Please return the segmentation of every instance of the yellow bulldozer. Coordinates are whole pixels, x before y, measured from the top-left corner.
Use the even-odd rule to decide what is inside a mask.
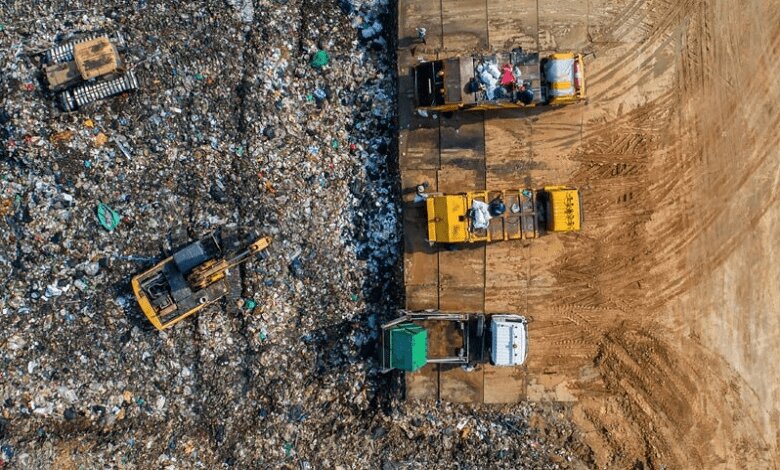
[[[421,195],[425,198],[427,218],[427,231],[429,243],[466,243],[537,238],[542,230],[552,232],[572,232],[581,230],[584,219],[581,195],[577,189],[565,186],[547,186],[540,190],[522,189],[495,191],[476,191],[454,194],[430,193]]]
[[[262,237],[257,239],[246,248],[229,257],[217,233],[212,232],[201,239],[176,250],[172,255],[145,272],[133,278],[131,283],[133,291],[141,309],[150,322],[159,330],[168,328],[228,295],[231,289],[230,276],[237,276],[231,270],[267,249],[273,239],[269,237]]]
[[[583,55],[571,52],[555,53],[540,59],[539,53],[517,48],[508,53],[499,53],[488,55],[450,58],[421,63],[413,68],[415,105],[418,110],[446,112],[465,110],[513,109],[530,107],[571,104],[586,99],[585,78]]]
[[[106,36],[89,36],[57,46],[44,53],[44,77],[50,91],[59,93],[59,105],[65,111],[72,111],[89,103],[125,92],[135,90],[139,87],[138,82],[132,71],[126,70],[118,52],[116,43],[123,44],[122,35],[116,34],[114,43]]]

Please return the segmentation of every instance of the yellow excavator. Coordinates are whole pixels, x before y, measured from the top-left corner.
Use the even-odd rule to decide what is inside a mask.
[[[226,296],[230,292],[231,284],[227,278],[234,275],[231,270],[267,249],[272,240],[270,236],[258,238],[245,249],[228,258],[218,236],[213,232],[198,241],[191,243],[176,251],[172,255],[150,269],[132,279],[132,288],[141,309],[150,322],[159,330],[168,328]]]
[[[420,195],[425,198],[427,218],[427,231],[429,243],[467,243],[519,239],[529,239],[538,237],[541,229],[551,232],[572,232],[581,230],[584,219],[581,195],[577,189],[565,186],[546,186],[542,190],[520,189],[496,191],[474,191],[456,194],[429,193]]]
[[[459,110],[469,110],[478,111],[494,109],[513,109],[530,107],[564,105],[578,102],[586,99],[584,62],[582,54],[571,52],[554,53],[540,59],[539,52],[526,52],[520,47],[509,52],[497,53],[490,55],[456,57],[420,63],[412,71],[414,81],[415,107],[423,111],[453,112]]]

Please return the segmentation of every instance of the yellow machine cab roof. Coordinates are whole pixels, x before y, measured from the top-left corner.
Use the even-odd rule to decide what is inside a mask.
[[[447,243],[462,242],[468,240],[468,221],[465,216],[467,209],[466,205],[467,203],[465,195],[439,195],[428,198],[426,202],[428,218],[428,240]]]
[[[582,218],[580,203],[579,191],[573,188],[562,186],[548,186],[543,189],[548,193],[550,207],[549,210],[548,229],[555,232],[559,232],[580,231]]]
[[[102,36],[91,40],[80,43],[74,44],[74,59],[83,79],[88,80],[100,76],[112,73],[118,69],[119,63],[117,51],[106,36]]]

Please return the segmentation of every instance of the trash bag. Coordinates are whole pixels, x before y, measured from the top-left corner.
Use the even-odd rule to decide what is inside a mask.
[[[491,218],[489,211],[489,206],[487,203],[480,201],[472,201],[472,227],[475,229],[487,229],[489,225],[489,221]]]
[[[503,214],[506,210],[506,206],[501,199],[496,199],[491,201],[489,205],[489,212],[492,217],[497,217]]]

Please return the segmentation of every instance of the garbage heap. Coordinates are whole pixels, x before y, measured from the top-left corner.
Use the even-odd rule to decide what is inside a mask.
[[[522,405],[498,408],[403,402],[399,377],[379,375],[374,357],[377,326],[401,304],[399,201],[394,141],[395,85],[392,38],[394,6],[390,1],[212,0],[203,2],[54,0],[47,2],[6,2],[0,5],[0,404],[0,468],[416,468],[449,467],[566,468],[585,458],[563,405]],[[130,279],[163,258],[177,227],[193,238],[224,225],[275,237],[267,258],[244,264],[241,299],[237,304],[223,302],[161,333],[153,330],[138,309],[129,286]],[[140,91],[90,105],[74,113],[61,113],[40,78],[40,54],[83,31],[121,32],[128,45],[122,56],[140,82]]]

